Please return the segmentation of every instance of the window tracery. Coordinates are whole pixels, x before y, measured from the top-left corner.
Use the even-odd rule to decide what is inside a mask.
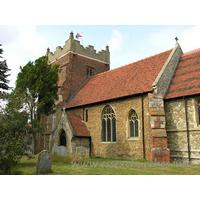
[[[108,105],[103,109],[102,114],[102,142],[116,142],[116,116],[114,111],[111,107],[111,106]]]

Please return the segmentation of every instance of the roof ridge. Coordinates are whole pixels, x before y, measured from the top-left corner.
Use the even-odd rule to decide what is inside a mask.
[[[158,53],[154,55],[148,56],[150,57],[146,57],[142,59],[129,63],[116,68],[106,71],[99,73],[93,76],[91,77],[93,77],[106,73],[111,72],[118,69],[128,66],[135,63],[140,62],[146,59],[148,59],[152,57],[157,56],[161,54],[169,51],[173,49],[172,47],[171,49]]]
[[[195,49],[184,53],[183,52],[183,57],[185,55],[189,55],[197,52],[200,51],[200,48]]]
[[[169,51],[174,49],[172,47],[171,49],[158,53],[144,58],[133,62],[125,65],[124,66],[120,66],[122,67],[135,63],[142,61],[146,59],[148,59],[152,57],[156,56]]]

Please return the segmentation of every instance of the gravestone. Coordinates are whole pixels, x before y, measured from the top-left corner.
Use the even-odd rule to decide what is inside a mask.
[[[42,174],[51,172],[52,160],[52,155],[49,151],[45,150],[44,150],[40,152],[37,157],[36,173],[37,174]]]
[[[81,156],[88,156],[89,158],[89,149],[84,147],[85,146],[80,145],[82,146],[77,147],[76,150],[76,154],[80,155]]]
[[[57,149],[57,155],[60,156],[66,157],[67,155],[67,148],[63,146],[59,146]]]
[[[60,146],[53,146],[52,151],[53,155],[55,153],[57,153],[57,148]]]

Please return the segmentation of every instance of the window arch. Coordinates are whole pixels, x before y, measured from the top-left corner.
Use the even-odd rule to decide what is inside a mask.
[[[129,123],[129,137],[131,138],[135,138],[139,137],[139,121],[138,116],[135,110],[131,110],[128,117]]]
[[[60,136],[60,146],[65,146],[66,148],[66,134],[64,130],[63,131]]]
[[[103,109],[102,114],[102,142],[116,142],[116,116],[114,111],[111,106],[108,105]]]

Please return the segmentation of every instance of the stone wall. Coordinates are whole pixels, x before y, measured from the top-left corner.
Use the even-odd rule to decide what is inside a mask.
[[[85,148],[89,149],[90,152],[90,138],[88,137],[74,137],[72,140],[72,153],[76,153],[76,149],[81,146],[85,147]]]
[[[66,112],[62,112],[62,115],[58,123],[52,136],[52,138],[51,145],[53,149],[53,146],[60,146],[60,136],[63,131],[65,131],[66,137],[66,145],[67,149],[71,154],[72,150],[72,146],[71,142],[73,137],[74,137],[74,133],[69,121],[69,120],[66,114],[64,113]]]
[[[154,89],[155,87],[155,92],[158,94],[162,94],[162,96],[165,96],[165,94],[168,88],[173,75],[176,68],[178,64],[181,54],[183,53],[181,48],[179,44],[177,43],[175,47],[172,51],[169,57],[165,63],[163,67],[153,84]]]
[[[194,163],[200,163],[200,127],[198,124],[197,102],[199,98],[200,97],[189,97],[184,99],[182,98],[167,100],[165,101],[166,123],[168,142],[168,146],[170,150],[170,154],[171,160],[178,159],[188,159],[188,141],[187,132],[186,119],[185,104],[185,100],[187,101],[186,105],[187,111],[188,130],[189,138],[189,146],[191,161]]]
[[[143,99],[144,126],[145,138],[145,148],[143,148],[143,130],[142,126],[143,122],[142,111],[142,96],[128,97],[124,99],[120,99],[111,101],[106,103],[106,102],[93,105],[85,106],[82,108],[68,109],[66,110],[67,114],[77,114],[81,116],[85,116],[86,109],[88,112],[88,122],[85,122],[86,125],[91,137],[91,152],[93,156],[114,157],[144,158],[143,153],[144,155],[143,149],[145,149],[145,156],[147,159],[147,150],[149,147],[148,135],[149,129],[148,96],[144,94]],[[106,105],[110,105],[113,109],[116,115],[117,125],[116,123],[117,141],[115,142],[102,142],[101,135],[102,130],[101,125],[101,119],[103,110]],[[133,109],[137,112],[139,119],[139,138],[130,138],[128,135],[128,114],[131,109]]]
[[[88,137],[75,137],[74,132],[72,128],[69,120],[64,110],[61,117],[59,120],[54,132],[50,135],[45,135],[45,146],[48,150],[52,151],[53,147],[60,146],[60,136],[63,131],[65,131],[66,137],[66,147],[69,154],[71,153],[75,153],[77,147],[82,146],[86,148],[90,149],[90,138]],[[48,143],[48,139],[49,141],[49,146]]]

